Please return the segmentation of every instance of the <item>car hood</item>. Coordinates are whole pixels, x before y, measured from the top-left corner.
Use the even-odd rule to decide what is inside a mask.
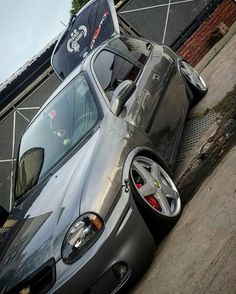
[[[12,288],[35,270],[35,264],[38,268],[47,262],[50,258],[54,257],[56,261],[60,259],[60,255],[61,245],[65,235],[71,225],[80,215],[80,204],[83,187],[90,164],[100,137],[100,129],[99,127],[88,142],[77,152],[44,183],[38,185],[22,203],[14,207],[11,212],[1,231],[0,242],[0,293],[1,293],[3,285]],[[8,278],[14,274],[14,281]]]

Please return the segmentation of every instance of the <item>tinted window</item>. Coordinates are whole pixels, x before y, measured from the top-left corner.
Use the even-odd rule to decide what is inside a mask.
[[[63,79],[77,66],[81,63],[81,61],[85,58],[87,54],[112,35],[114,31],[113,21],[110,9],[107,0],[100,0],[96,1],[88,7],[80,14],[73,21],[70,25],[57,45],[52,57],[52,63],[55,70],[59,76]]]
[[[125,59],[113,53],[103,50],[98,56],[95,62],[94,66],[95,72],[100,83],[110,102],[113,92],[119,84],[125,80],[129,80],[136,81],[137,78],[140,72],[140,69]]]
[[[110,42],[110,45],[115,49],[117,49],[129,55],[137,61],[144,65],[146,62],[150,53],[151,49],[151,44],[145,41],[137,39],[126,37],[122,37],[114,40]]]
[[[81,74],[62,90],[41,112],[26,131],[22,138],[20,147],[17,171],[16,192],[17,198],[32,188],[55,164],[79,142],[83,139],[88,132],[94,127],[98,119],[98,111],[93,94],[83,74]]]

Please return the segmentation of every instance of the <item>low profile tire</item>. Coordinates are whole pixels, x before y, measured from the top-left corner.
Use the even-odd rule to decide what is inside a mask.
[[[135,201],[142,215],[148,226],[156,236],[161,235],[166,232],[176,223],[180,216],[182,211],[182,204],[180,196],[174,183],[168,174],[157,162],[150,158],[145,156],[137,156],[133,161],[130,170],[131,187]]]
[[[190,64],[185,61],[181,61],[180,65],[181,71],[193,95],[193,104],[196,104],[200,99],[204,97],[207,92],[208,89],[206,84],[202,77],[200,75]]]

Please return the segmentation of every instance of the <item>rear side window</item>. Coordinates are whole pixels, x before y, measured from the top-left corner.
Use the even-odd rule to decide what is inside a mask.
[[[99,82],[105,93],[109,101],[111,101],[112,94],[119,84],[126,80],[131,80],[135,82],[139,76],[140,70],[139,68],[130,62],[120,56],[108,51],[104,50],[98,56],[94,64],[94,69]]]
[[[125,53],[126,54],[131,56],[135,61],[145,65],[150,54],[152,46],[150,43],[139,39],[136,39],[128,37],[120,37],[122,38],[117,38],[113,40],[110,42],[110,46],[116,49]]]

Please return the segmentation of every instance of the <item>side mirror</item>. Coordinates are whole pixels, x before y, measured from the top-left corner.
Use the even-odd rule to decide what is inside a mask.
[[[44,161],[44,149],[40,147],[36,147],[28,150],[23,154],[20,160],[17,165],[16,176],[15,196],[17,198],[28,191],[30,189],[37,183],[41,172]]]
[[[112,104],[111,109],[113,113],[117,116],[119,116],[119,115],[124,107],[124,106],[134,92],[136,88],[136,86],[134,82],[130,80],[126,80],[122,82],[115,90],[112,97]]]

